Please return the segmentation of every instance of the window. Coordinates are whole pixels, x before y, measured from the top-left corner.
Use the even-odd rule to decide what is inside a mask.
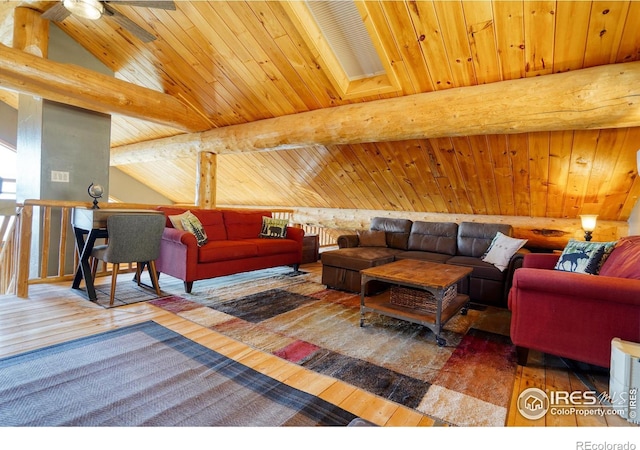
[[[12,149],[0,142],[0,179],[3,179],[0,183],[0,199],[16,199],[16,152]]]

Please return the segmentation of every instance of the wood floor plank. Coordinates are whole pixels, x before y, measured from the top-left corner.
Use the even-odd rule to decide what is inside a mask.
[[[0,358],[47,346],[151,320],[204,346],[242,363],[268,376],[319,397],[376,424],[390,427],[413,426],[432,426],[442,424],[427,416],[374,395],[347,383],[311,371],[269,353],[259,351],[246,344],[188,320],[188,314],[182,317],[147,303],[140,303],[109,309],[105,309],[87,300],[71,290],[68,282],[31,286],[29,299],[20,299],[10,295],[0,296]],[[546,417],[537,421],[526,420],[517,412],[517,396],[528,387],[537,387],[544,390],[585,390],[585,385],[576,376],[559,366],[545,363],[545,355],[531,350],[527,367],[518,366],[507,413],[506,426],[584,427],[589,426],[629,427],[634,425],[615,415]],[[303,267],[307,271],[321,277],[321,262]],[[597,389],[607,391],[606,380],[596,379]],[[130,273],[122,275],[130,280]]]

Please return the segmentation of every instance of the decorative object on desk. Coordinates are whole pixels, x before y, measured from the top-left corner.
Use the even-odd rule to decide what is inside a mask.
[[[598,215],[580,215],[582,226],[582,228],[585,232],[585,241],[590,241],[592,237],[592,233],[595,228]]]
[[[89,196],[93,198],[93,209],[99,209],[98,203],[97,199],[102,197],[104,190],[102,186],[97,184],[91,183],[89,187],[88,188],[88,192]]]

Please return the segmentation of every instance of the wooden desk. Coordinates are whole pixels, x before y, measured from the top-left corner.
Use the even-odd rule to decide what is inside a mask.
[[[86,295],[90,301],[96,301],[97,297],[90,266],[89,259],[97,239],[108,237],[107,220],[110,215],[134,213],[139,214],[143,213],[154,214],[165,214],[161,211],[141,209],[102,209],[74,208],[71,221],[74,230],[76,246],[79,256],[79,262],[71,288],[80,290],[80,284],[83,279],[86,287]]]

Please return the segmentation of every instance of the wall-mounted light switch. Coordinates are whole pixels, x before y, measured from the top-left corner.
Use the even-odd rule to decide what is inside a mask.
[[[69,183],[69,172],[63,171],[56,171],[52,170],[51,173],[51,181],[54,182],[62,182]]]

